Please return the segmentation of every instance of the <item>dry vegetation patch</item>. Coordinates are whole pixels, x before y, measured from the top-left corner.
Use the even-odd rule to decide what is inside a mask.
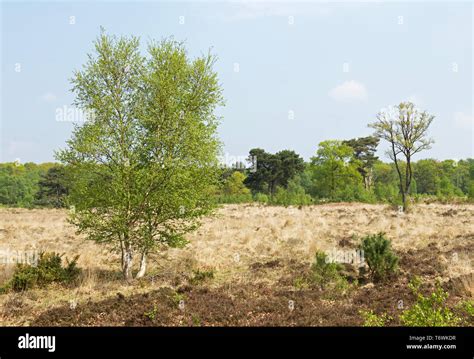
[[[8,293],[0,296],[0,319],[3,325],[225,325],[362,325],[358,310],[368,308],[397,315],[396,302],[402,298],[407,306],[413,299],[405,285],[411,276],[418,275],[429,284],[440,278],[454,299],[472,296],[472,281],[474,249],[474,205],[454,205],[426,204],[414,206],[408,214],[399,214],[387,205],[340,204],[299,207],[278,207],[255,205],[226,205],[220,209],[215,217],[205,218],[202,227],[187,237],[191,243],[184,249],[173,249],[150,258],[150,273],[145,279],[128,283],[121,280],[118,256],[110,254],[107,248],[99,246],[76,235],[74,227],[67,223],[67,211],[40,209],[0,209],[0,249],[52,251],[62,253],[71,258],[80,254],[78,265],[84,270],[79,286],[68,288],[56,286],[19,293]],[[373,286],[361,284],[348,294],[330,299],[317,290],[294,284],[308,271],[316,251],[349,250],[356,248],[361,236],[385,231],[400,259],[400,276],[395,282]],[[191,279],[200,271],[212,272],[205,281],[197,283]],[[11,275],[11,268],[3,265],[3,281]],[[184,296],[184,312],[174,302]],[[294,310],[288,309],[289,301],[294,301]]]

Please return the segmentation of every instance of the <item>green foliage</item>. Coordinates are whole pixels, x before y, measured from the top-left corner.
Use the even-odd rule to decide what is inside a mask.
[[[330,262],[327,256],[324,252],[317,252],[315,256],[315,260],[311,267],[311,279],[312,283],[316,284],[321,290],[328,289],[333,289],[337,291],[344,291],[347,287],[347,282],[344,277],[341,276],[339,272],[341,270],[341,266],[337,263]]]
[[[144,316],[153,321],[158,313],[158,307],[155,303],[153,309],[149,311],[144,313]]]
[[[200,284],[209,280],[213,279],[215,274],[215,270],[211,268],[210,269],[200,270],[201,269],[193,270],[193,276],[190,280],[190,283],[195,285]]]
[[[420,280],[416,277],[409,285],[413,293],[417,298],[416,303],[410,308],[405,310],[400,316],[401,323],[406,326],[425,326],[429,327],[440,326],[457,326],[462,320],[454,314],[447,306],[446,304],[449,294],[443,290],[440,284],[438,283],[434,292],[427,296],[424,296],[420,291]]]
[[[312,197],[306,193],[304,189],[299,182],[299,178],[297,178],[289,181],[287,189],[280,187],[277,188],[275,195],[270,201],[271,204],[281,205],[285,206],[296,205],[307,205],[312,203]]]
[[[62,255],[52,252],[54,253],[41,253],[36,265],[24,264],[18,264],[11,280],[7,283],[6,288],[11,289],[14,291],[23,291],[37,287],[44,287],[51,283],[71,284],[78,280],[81,270],[77,265],[78,255],[71,262],[67,261],[65,266],[62,265]]]
[[[468,319],[469,316],[471,320],[474,319],[474,301],[470,300],[465,300],[460,302],[456,306],[458,310],[459,310],[463,313],[465,318]]]
[[[88,61],[80,71],[75,71],[72,81],[76,107],[93,112],[90,120],[75,128],[65,150],[59,152],[56,157],[67,165],[71,175],[70,203],[76,207],[71,220],[88,239],[107,244],[122,255],[122,270],[125,278],[132,278],[132,257],[146,258],[149,252],[185,243],[182,236],[198,227],[202,216],[210,214],[215,207],[214,193],[219,179],[218,155],[220,151],[220,143],[217,137],[218,118],[214,113],[217,106],[223,105],[222,90],[213,68],[216,58],[210,54],[190,59],[182,43],[171,40],[148,43],[148,56],[141,55],[139,39],[134,37],[113,37],[102,32],[95,44],[95,52],[88,56]],[[143,275],[146,261],[141,261],[139,274]]]
[[[269,203],[269,198],[266,194],[260,193],[256,193],[254,196],[254,201],[260,203],[266,204]]]
[[[468,192],[468,198],[470,199],[474,199],[474,180],[473,180],[471,181],[470,182]]]
[[[414,164],[414,177],[417,182],[417,193],[421,193],[433,195],[437,194],[440,190],[440,186],[441,178],[440,179],[441,170],[438,161],[431,159],[424,159],[420,160]]]
[[[171,301],[172,303],[175,307],[179,307],[180,302],[184,301],[186,298],[186,296],[184,294],[176,292],[175,291],[171,297]]]
[[[377,161],[373,167],[374,187],[374,191],[377,198],[380,201],[392,203],[398,199],[399,195],[399,190],[397,182],[397,175],[395,167],[393,165],[379,161]]]
[[[362,239],[360,247],[364,254],[364,257],[367,262],[373,281],[385,280],[390,275],[397,271],[398,257],[393,252],[391,248],[391,241],[385,237],[385,233],[379,233],[374,235],[369,235]]]
[[[58,208],[65,207],[66,203],[66,197],[69,191],[67,179],[67,172],[65,167],[60,165],[49,168],[47,172],[41,176],[41,179],[38,183],[39,189],[35,196],[35,204],[37,205]]]
[[[16,163],[4,163],[0,164],[0,205],[3,205],[13,207],[33,207],[35,203],[35,196],[39,187],[39,182],[41,178],[54,164],[50,163],[37,164],[31,163],[27,163],[23,164],[14,162]]]
[[[380,315],[375,314],[372,310],[362,310],[359,312],[362,317],[364,321],[363,327],[382,327],[386,326],[387,323],[393,319],[393,318],[385,313],[384,313]]]
[[[302,158],[293,151],[287,150],[280,151],[275,154],[268,153],[259,148],[250,150],[249,161],[256,163],[256,170],[250,172],[244,182],[246,186],[251,189],[253,193],[261,192],[266,193],[273,197],[279,187],[287,188],[289,181],[296,175],[300,173],[304,170],[304,162]]]
[[[356,201],[368,203],[387,203],[397,206],[402,204],[395,165],[376,161],[370,163],[370,170],[364,175],[368,176],[359,183],[349,181],[337,186],[332,199],[322,189],[322,185],[315,174],[315,167],[311,164],[288,181],[287,187],[278,186],[272,203],[278,205],[296,205],[308,203],[311,194],[311,204],[326,201]],[[0,163],[0,205],[18,207],[44,206],[49,207],[64,207],[70,184],[67,178],[74,173],[74,169],[52,163],[34,164]],[[414,173],[410,189],[411,198],[418,202],[460,203],[474,199],[474,159],[454,161],[450,160],[440,161],[432,159],[423,159],[412,163]],[[270,199],[264,186],[263,192],[255,192],[251,195],[246,185],[244,172],[233,169],[221,170],[221,184],[214,187],[214,196],[219,203],[246,203],[250,202],[269,203]],[[400,168],[405,169],[405,163],[399,162]],[[357,151],[353,148],[354,154],[357,161]],[[364,185],[370,183],[369,189]],[[355,140],[342,141],[348,143]],[[357,171],[361,173],[360,166]]]
[[[344,144],[340,141],[331,140],[321,142],[317,151],[317,155],[311,159],[311,165],[313,185],[311,195],[316,198],[325,198],[332,201],[349,200],[355,200],[357,189],[361,188],[362,177],[358,170],[361,165],[360,161],[355,158],[353,149],[349,146]]]
[[[201,326],[201,320],[198,315],[194,314],[193,313],[191,320],[192,318],[192,326],[198,327]]]
[[[250,190],[244,185],[245,175],[239,171],[235,171],[225,179],[221,189],[218,196],[218,202],[223,203],[245,203],[252,202],[252,195]]]
[[[296,277],[293,283],[294,287],[298,290],[302,290],[307,289],[309,288],[311,283],[309,281],[307,277],[303,276],[300,276]]]
[[[352,147],[354,152],[354,156],[358,163],[358,167],[357,169],[361,175],[363,179],[364,189],[369,190],[372,185],[372,171],[374,163],[376,162],[378,158],[375,154],[377,147],[379,143],[379,139],[373,136],[369,136],[365,137],[343,141],[343,144]]]
[[[223,187],[223,193],[226,195],[245,195],[250,194],[250,190],[244,186],[245,175],[244,174],[238,171],[234,171],[231,176],[229,176],[225,183]]]

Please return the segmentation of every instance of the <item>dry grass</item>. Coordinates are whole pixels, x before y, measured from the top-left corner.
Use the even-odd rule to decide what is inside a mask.
[[[317,250],[327,251],[338,248],[342,239],[355,246],[353,237],[384,231],[392,239],[394,248],[400,252],[415,251],[433,247],[438,249],[435,260],[446,264],[447,271],[437,274],[445,279],[473,272],[472,260],[474,255],[469,249],[474,240],[474,205],[448,205],[432,204],[415,206],[409,214],[398,214],[388,206],[360,204],[329,204],[299,208],[267,207],[256,205],[227,205],[220,209],[215,217],[205,219],[201,228],[187,237],[191,243],[184,249],[173,249],[151,257],[150,275],[147,279],[129,284],[120,280],[119,257],[110,254],[107,248],[99,246],[76,235],[74,227],[67,223],[67,211],[39,209],[0,209],[0,249],[54,251],[63,253],[71,259],[75,254],[80,254],[79,265],[85,270],[81,286],[70,289],[59,287],[33,290],[19,294],[10,293],[0,296],[0,320],[3,325],[28,325],[39,314],[49,309],[74,301],[78,303],[101,300],[115,295],[119,292],[125,295],[146,292],[153,288],[165,286],[175,287],[185,282],[195,268],[214,268],[216,275],[210,286],[227,286],[256,283],[276,286],[291,263],[310,263]],[[269,270],[254,270],[256,264],[274,263]],[[12,269],[4,267],[2,275],[6,279]]]

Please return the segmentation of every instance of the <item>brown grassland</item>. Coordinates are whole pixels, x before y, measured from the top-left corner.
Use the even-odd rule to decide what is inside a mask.
[[[67,211],[48,209],[0,209],[0,249],[51,251],[62,253],[70,259],[79,254],[79,265],[83,270],[79,284],[70,288],[57,285],[16,293],[0,294],[0,325],[146,326],[151,325],[177,326],[184,325],[223,326],[268,325],[339,326],[364,324],[358,310],[371,309],[378,313],[387,312],[395,318],[388,325],[399,325],[397,304],[401,299],[406,307],[416,300],[406,285],[415,274],[423,279],[425,290],[430,290],[438,279],[450,294],[449,303],[474,297],[474,205],[421,204],[413,206],[408,214],[399,214],[389,206],[379,205],[341,203],[300,207],[277,207],[257,205],[225,205],[218,210],[216,216],[204,219],[202,227],[187,237],[190,242],[184,249],[170,249],[151,257],[148,275],[142,279],[126,283],[121,277],[119,256],[110,252],[107,247],[98,245],[75,234],[75,228],[67,222]],[[400,259],[400,275],[385,283],[359,283],[337,292],[328,292],[307,285],[304,280],[317,251],[356,248],[359,236],[385,231]],[[214,277],[201,281],[193,280],[196,270],[212,271]],[[1,282],[6,281],[14,269],[3,264]]]

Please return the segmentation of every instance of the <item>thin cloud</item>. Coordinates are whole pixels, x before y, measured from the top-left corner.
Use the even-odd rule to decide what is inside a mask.
[[[367,101],[368,97],[368,94],[364,84],[351,80],[353,81],[347,81],[329,91],[328,95],[333,99],[340,102],[350,102]]]

